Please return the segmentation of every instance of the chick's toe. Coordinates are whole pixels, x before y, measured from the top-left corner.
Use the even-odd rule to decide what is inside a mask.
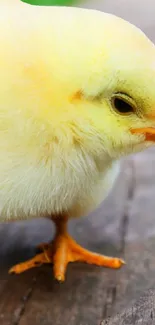
[[[122,259],[110,257],[94,253],[87,250],[83,248],[72,239],[67,232],[66,227],[66,220],[62,220],[56,223],[57,229],[57,233],[55,238],[51,244],[42,244],[38,247],[42,250],[42,253],[38,254],[33,258],[23,263],[18,264],[10,269],[9,273],[19,274],[29,269],[40,266],[43,264],[53,264],[53,270],[55,279],[62,282],[64,281],[68,263],[71,262],[83,262],[100,266],[108,267],[117,269],[121,267],[125,263]]]

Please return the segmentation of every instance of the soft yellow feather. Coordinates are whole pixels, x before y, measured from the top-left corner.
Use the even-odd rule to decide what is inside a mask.
[[[130,128],[134,128],[153,125],[146,117],[146,113],[153,113],[155,109],[155,47],[139,29],[119,18],[99,11],[64,7],[36,7],[21,3],[17,7],[6,2],[0,4],[0,41],[1,45],[0,58],[0,170],[0,220],[11,220],[53,215],[63,213],[71,217],[77,217],[91,212],[108,193],[119,171],[119,164],[117,160],[123,155],[141,150],[152,143],[145,144],[143,136],[131,135]],[[139,108],[139,115],[123,116],[114,111],[111,106],[111,95],[117,91],[126,92],[133,97]]]

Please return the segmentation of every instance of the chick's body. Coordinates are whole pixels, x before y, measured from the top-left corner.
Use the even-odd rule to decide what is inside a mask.
[[[142,149],[148,145],[143,141],[143,136],[131,135],[129,127],[138,128],[151,125],[146,117],[147,113],[151,113],[155,104],[155,50],[153,45],[143,33],[128,23],[114,16],[96,11],[73,8],[47,7],[35,7],[21,3],[17,6],[4,4],[0,7],[0,41],[2,45],[0,56],[0,152],[2,158],[0,162],[0,220],[28,219],[33,217],[44,216],[62,218],[79,217],[92,211],[108,193],[114,182],[119,170],[119,164],[117,160],[123,155]],[[129,93],[141,109],[138,116],[132,115],[128,117],[117,114],[111,107],[111,95],[118,92]],[[59,273],[56,278],[63,279]]]
[[[94,129],[92,116],[85,109],[84,105],[90,105],[87,103],[78,105],[78,99],[74,98],[74,94],[83,87],[85,82],[90,82],[90,88],[93,81],[86,79],[92,76],[88,77],[83,69],[88,60],[94,60],[93,55],[88,54],[93,46],[92,41],[84,58],[79,49],[87,39],[85,34],[79,41],[82,30],[77,30],[74,36],[76,40],[72,39],[71,31],[80,19],[80,10],[69,9],[69,14],[66,9],[54,8],[28,8],[23,5],[20,9],[4,7],[0,14],[2,27],[0,33],[0,40],[3,45],[0,57],[1,80],[0,95],[0,148],[2,159],[0,163],[0,204],[1,208],[0,215],[1,220],[29,218],[66,212],[71,217],[80,216],[89,212],[99,204],[111,186],[117,173],[117,168],[108,155],[100,154],[102,144],[99,133]],[[71,63],[67,57],[71,51]],[[75,68],[73,61],[76,60]]]

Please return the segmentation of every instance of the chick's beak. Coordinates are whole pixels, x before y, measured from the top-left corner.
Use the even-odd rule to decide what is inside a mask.
[[[146,127],[148,128],[143,128],[131,129],[131,133],[134,134],[141,134],[145,135],[145,140],[147,141],[151,141],[155,142],[155,128],[151,127]]]

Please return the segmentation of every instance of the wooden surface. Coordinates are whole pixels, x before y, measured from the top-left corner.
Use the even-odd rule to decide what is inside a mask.
[[[133,321],[133,314],[136,313],[136,317],[141,317],[141,312],[137,309],[130,308],[148,288],[155,288],[155,218],[154,214],[155,208],[155,150],[151,149],[145,152],[129,158],[122,162],[122,170],[112,192],[106,201],[101,205],[97,211],[87,218],[71,222],[69,226],[70,233],[83,245],[95,251],[125,258],[127,265],[118,271],[81,264],[70,264],[68,268],[67,277],[65,284],[59,284],[53,280],[52,267],[48,266],[39,268],[18,276],[7,276],[7,268],[13,263],[33,255],[35,251],[35,246],[40,242],[51,239],[51,235],[54,231],[52,222],[42,219],[28,223],[24,222],[7,225],[1,225],[0,234],[1,259],[0,302],[0,325],[61,325],[96,325],[107,319],[103,324],[120,324],[140,324]],[[154,306],[147,303],[147,299],[140,299],[143,303],[142,311],[148,317],[154,317]],[[131,322],[124,321],[125,317],[131,318]],[[118,312],[122,313],[119,318],[115,317]],[[154,299],[154,295],[149,295],[150,299]]]
[[[127,309],[123,312],[119,314],[112,318],[109,317],[108,319],[104,320],[99,324],[104,325],[153,325],[155,324],[155,290],[148,290],[144,295],[139,298],[133,306]]]
[[[7,269],[15,263],[32,256],[35,252],[35,247],[41,242],[52,240],[54,232],[53,223],[47,220],[39,219],[28,223],[24,222],[0,226],[0,325],[118,325],[151,325],[155,324],[155,218],[155,148],[134,156],[122,162],[122,170],[112,192],[108,198],[95,213],[87,218],[70,222],[69,231],[79,243],[97,252],[125,258],[127,265],[118,271],[80,264],[69,264],[66,282],[60,285],[53,280],[52,267],[49,266],[30,271],[20,276],[8,276]],[[134,23],[143,29],[151,39],[155,41],[155,22],[154,18],[155,8],[154,0],[143,1],[139,0],[87,0],[85,7],[97,8],[116,14]]]

